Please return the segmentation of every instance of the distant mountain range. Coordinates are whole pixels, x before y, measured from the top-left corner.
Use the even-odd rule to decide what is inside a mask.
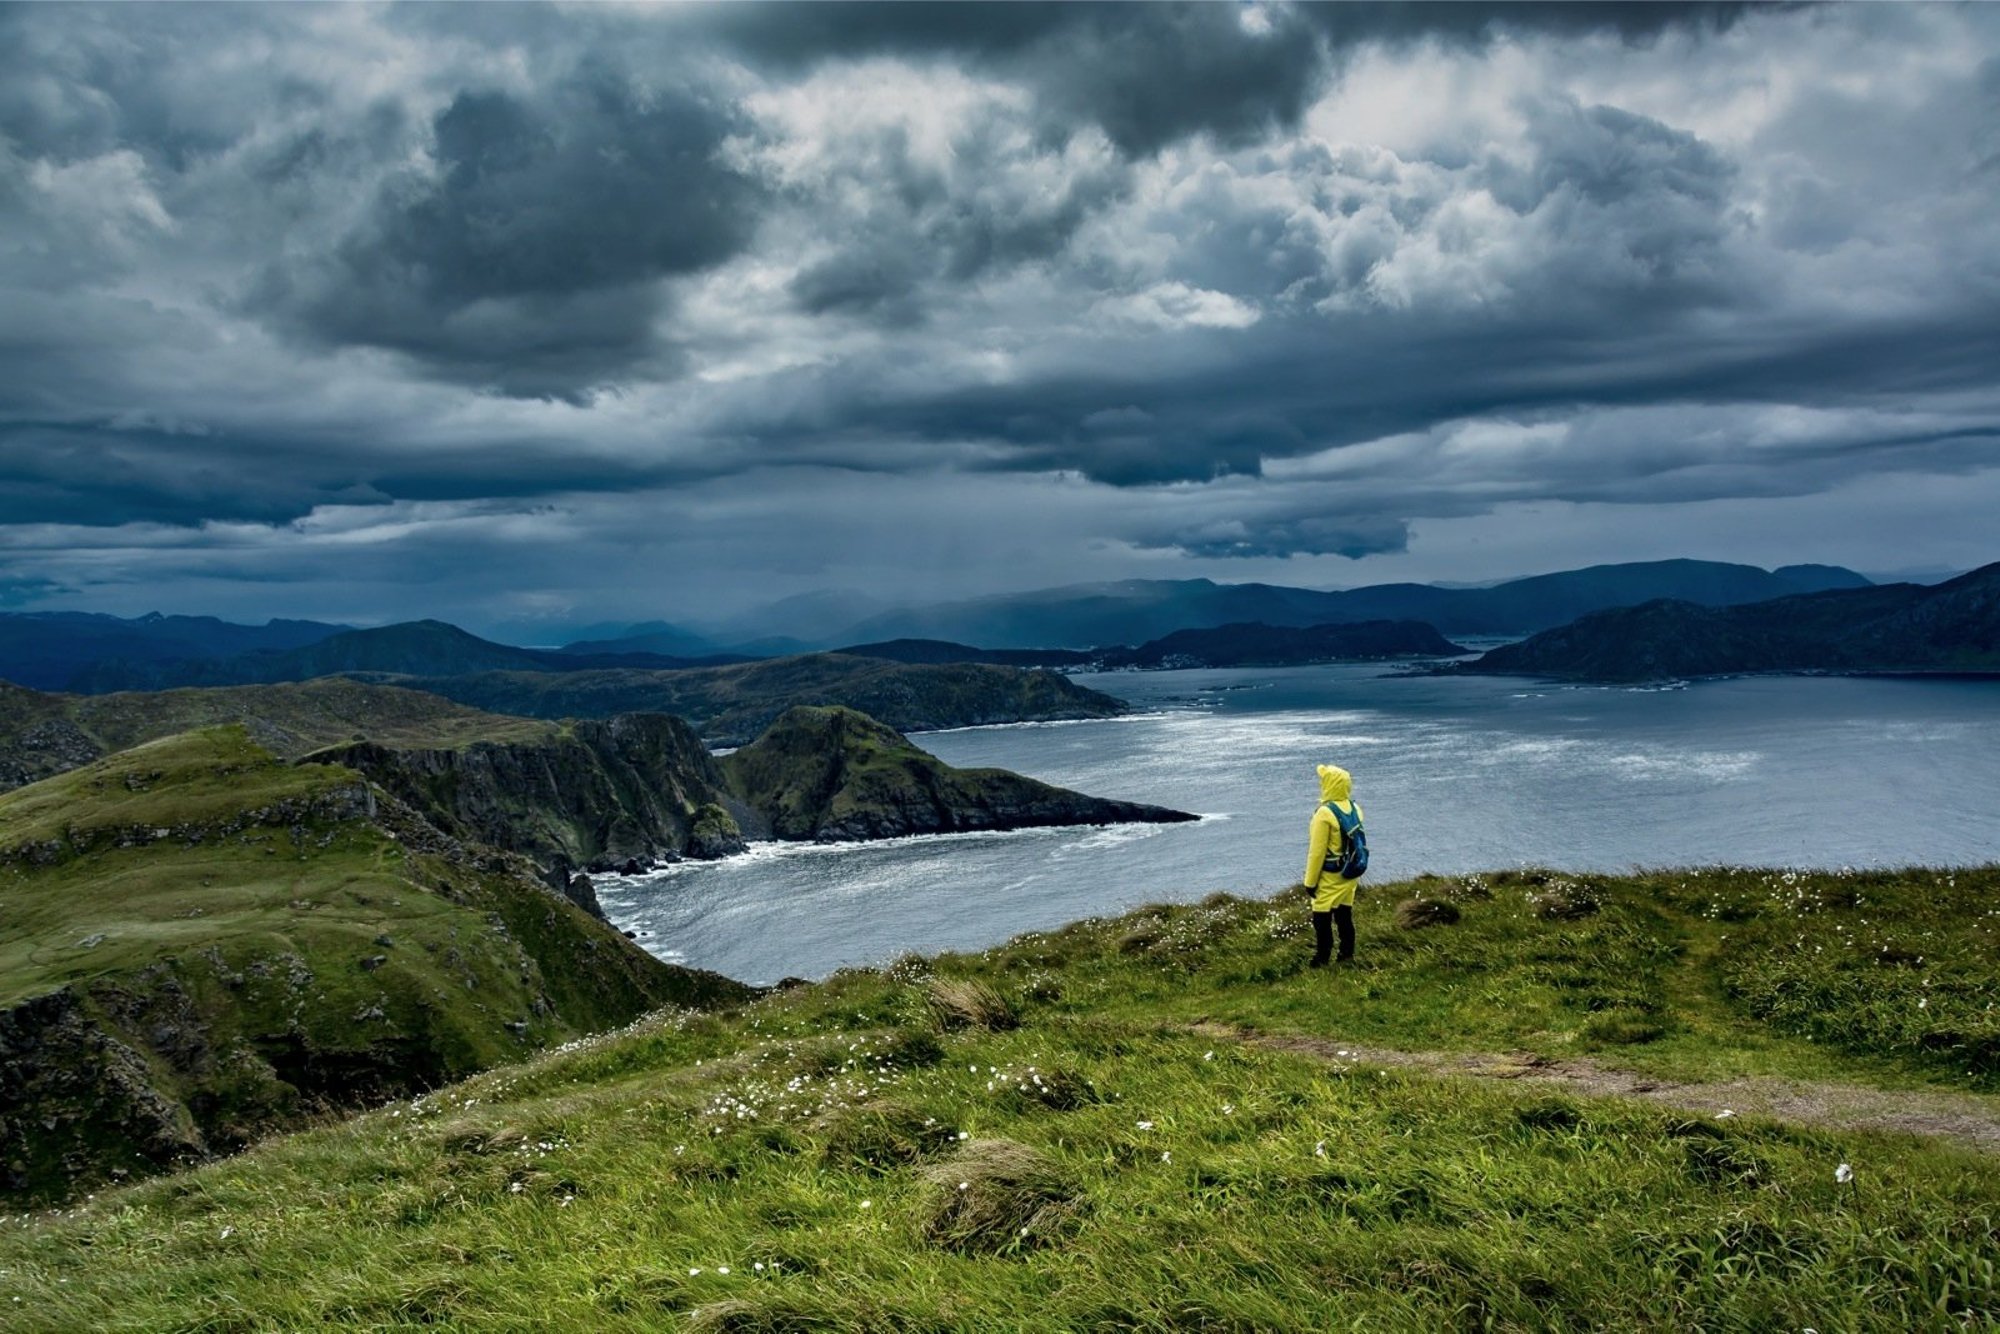
[[[0,613],[0,678],[39,689],[66,689],[79,675],[108,663],[129,663],[134,671],[176,662],[298,649],[353,629],[344,625],[301,620],[272,620],[261,626],[236,624],[205,616],[168,616],[155,613],[132,619],[81,612]]]
[[[1559,626],[1593,611],[1669,598],[1715,608],[1803,593],[1871,587],[1863,576],[1837,567],[1798,565],[1773,571],[1717,562],[1678,560],[1592,567],[1470,589],[1399,583],[1335,592],[1262,584],[1218,584],[1207,579],[1083,585],[873,614],[843,634],[826,633],[839,615],[876,605],[858,595],[802,596],[740,619],[739,630],[782,625],[792,633],[739,643],[725,653],[703,634],[662,621],[615,627],[625,633],[544,650],[496,643],[435,619],[364,629],[308,621],[274,620],[263,626],[237,625],[210,617],[152,616],[129,619],[83,613],[0,613],[0,678],[36,688],[88,693],[296,681],[339,673],[379,673],[430,680],[482,673],[565,673],[626,670],[663,671],[731,664],[799,652],[807,645],[854,644],[852,651],[909,663],[989,662],[1004,665],[1080,665],[1103,657],[1111,646],[1137,645],[1135,666],[1155,642],[1184,632],[1255,626],[1276,630],[1387,622],[1421,622],[1446,635],[1519,635]],[[1318,661],[1302,640],[1281,651],[1272,635],[1258,630],[1258,661]],[[1201,651],[1206,662],[1243,661],[1217,640]],[[907,640],[946,646],[922,651]]]
[[[1827,591],[1729,607],[1706,607],[1683,601],[1663,600],[1586,615],[1573,623],[1494,650],[1457,671],[1530,675],[1605,682],[1622,682],[1766,672],[2000,672],[2000,562],[1935,586],[1904,584]]]
[[[798,704],[836,705],[859,710],[903,733],[999,723],[1112,717],[1127,711],[1125,703],[1053,673],[978,662],[911,664],[825,652],[728,666],[665,671],[614,669],[565,672],[493,671],[444,676],[378,675],[363,678],[433,693],[475,708],[524,717],[587,718],[634,712],[666,712],[688,720],[711,745],[740,745],[755,737],[787,710]]]
[[[988,649],[937,640],[908,639],[852,646],[837,651],[841,654],[885,659],[912,664],[981,663],[1096,671],[1144,669],[1298,665],[1339,661],[1364,661],[1416,657],[1450,657],[1469,651],[1447,640],[1428,624],[1411,621],[1373,621],[1298,627],[1246,623],[1178,631],[1135,647],[1116,645],[1087,649]]]
[[[1561,625],[1592,611],[1667,597],[1719,607],[1826,589],[1868,587],[1868,579],[1848,569],[1803,564],[1772,570],[1695,559],[1599,566],[1509,581],[1488,588],[1449,588],[1419,584],[1388,584],[1343,591],[1324,591],[1255,583],[1218,584],[1208,579],[1091,584],[1005,595],[886,613],[850,627],[848,642],[930,639],[1002,648],[1088,648],[1112,643],[1141,644],[1180,631],[1246,623],[1297,627],[1370,621],[1424,621],[1445,635],[1517,635]]]
[[[488,641],[442,621],[426,620],[367,629],[340,629],[293,648],[258,648],[229,655],[141,661],[113,657],[76,670],[62,687],[84,693],[183,687],[282,683],[344,673],[384,673],[443,676],[489,671],[559,672],[622,668],[664,670],[748,661],[742,656],[716,655],[687,658],[647,652],[589,653],[519,648]]]

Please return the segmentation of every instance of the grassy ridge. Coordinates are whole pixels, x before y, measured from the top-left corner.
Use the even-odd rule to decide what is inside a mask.
[[[494,855],[469,856],[412,819],[399,824],[356,773],[338,766],[287,766],[253,743],[241,727],[224,727],[156,741],[0,798],[0,1186],[15,1199],[60,1199],[71,1189],[229,1150],[329,1107],[351,1107],[447,1081],[666,1004],[742,997],[743,987],[662,965]]]
[[[299,683],[83,696],[43,693],[0,681],[0,790],[38,781],[111,753],[182,732],[242,723],[257,743],[283,758],[295,758],[321,748],[364,738],[392,747],[451,749],[482,740],[498,742],[543,740],[557,730],[549,723],[488,714],[421,692],[336,678]]]
[[[244,1329],[336,1323],[534,1329],[872,1330],[1625,1328],[1966,1330],[2000,1320],[2000,1161],[1947,1143],[1401,1074],[1242,1040],[1237,1031],[1310,1034],[1390,1045],[1581,1052],[1681,1079],[1760,1074],[1963,1091],[1992,1081],[1936,1033],[1970,1032],[1991,989],[1996,871],[1845,876],[1706,871],[1591,883],[1536,873],[1376,887],[1360,904],[1364,969],[1307,972],[1297,904],[1226,898],[1079,924],[982,953],[845,973],[717,1017],[674,1014],[227,1162],[0,1230],[0,1305],[18,1329]],[[1456,924],[1400,930],[1390,905],[1413,893],[1458,909]],[[1858,1016],[1914,995],[1926,1027],[1898,1029]],[[1771,993],[1810,999],[1798,1014],[1768,1006]],[[1920,947],[1921,965],[1883,953]],[[1856,976],[1879,984],[1858,1004]]]

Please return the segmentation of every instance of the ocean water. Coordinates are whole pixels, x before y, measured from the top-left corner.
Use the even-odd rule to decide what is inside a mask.
[[[768,844],[727,862],[682,864],[645,877],[599,879],[606,914],[657,955],[759,983],[882,962],[904,952],[983,948],[1016,934],[1160,900],[1194,901],[1211,892],[1270,893],[1297,881],[1303,869],[1306,826],[1317,799],[1316,763],[1333,762],[1352,770],[1370,834],[1372,884],[1415,875],[1539,865],[1581,871],[1714,863],[1807,867],[2000,862],[2000,682],[1767,677],[1651,689],[1552,686],[1519,679],[1384,676],[1375,666],[1119,673],[1078,680],[1130,700],[1140,712],[1117,720],[975,729],[918,735],[917,742],[954,766],[999,766],[1093,794],[1150,802],[1202,814],[1200,823],[945,836],[826,847]]]

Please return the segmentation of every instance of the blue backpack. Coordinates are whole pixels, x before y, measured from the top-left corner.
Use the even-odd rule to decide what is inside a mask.
[[[1343,879],[1359,879],[1366,871],[1370,860],[1365,830],[1359,813],[1343,812],[1334,802],[1327,802],[1325,807],[1334,815],[1341,837],[1341,855],[1331,868]]]

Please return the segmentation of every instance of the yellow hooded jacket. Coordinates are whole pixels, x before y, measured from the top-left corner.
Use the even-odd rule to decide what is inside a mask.
[[[1325,912],[1354,902],[1357,880],[1340,877],[1331,867],[1338,863],[1342,849],[1338,822],[1325,803],[1336,802],[1347,812],[1360,818],[1361,810],[1352,800],[1352,780],[1348,771],[1332,765],[1320,765],[1317,770],[1321,786],[1321,804],[1316,807],[1310,824],[1308,861],[1302,884],[1314,890],[1311,911]]]

